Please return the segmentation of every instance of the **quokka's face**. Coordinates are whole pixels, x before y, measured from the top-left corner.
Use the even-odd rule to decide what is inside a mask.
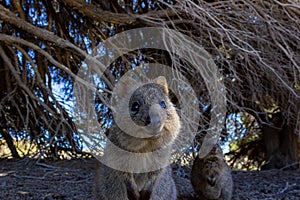
[[[204,181],[206,181],[209,187],[213,187],[215,186],[217,181],[219,178],[222,168],[222,163],[221,163],[219,158],[215,157],[211,157],[211,158],[205,160],[204,163],[204,167],[203,171]]]
[[[167,118],[167,113],[168,109],[171,105],[170,101],[167,95],[161,86],[155,83],[150,83],[144,85],[136,90],[132,95],[129,102],[129,107],[130,115],[135,124],[141,126],[144,131],[151,137],[155,137],[159,135],[163,128],[165,122]]]
[[[217,145],[215,145],[210,152],[203,160],[204,165],[203,172],[204,179],[205,179],[209,187],[214,187],[222,172],[224,167],[223,166],[223,156],[221,148]]]

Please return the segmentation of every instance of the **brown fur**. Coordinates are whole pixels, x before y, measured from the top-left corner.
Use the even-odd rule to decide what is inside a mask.
[[[195,192],[199,195],[200,199],[204,199],[211,200],[209,199],[227,200],[231,199],[232,195],[233,187],[233,183],[232,179],[231,170],[224,159],[221,148],[217,145],[215,145],[208,155],[201,159],[197,156],[193,164],[191,175],[191,181]]]
[[[114,123],[108,135],[108,137],[113,144],[129,152],[142,153],[153,152],[166,146],[164,145],[171,144],[164,151],[159,160],[169,161],[170,157],[171,147],[180,130],[180,119],[173,105],[168,98],[168,88],[164,77],[159,77],[152,82],[136,90],[130,98],[129,109],[136,101],[141,102],[141,108],[136,112],[130,111],[131,118],[138,126],[137,130],[133,130],[138,133],[146,133],[152,137],[144,138],[135,137],[124,132]],[[152,172],[142,173],[136,173],[122,172],[108,167],[104,165],[100,165],[97,169],[95,180],[95,191],[96,199],[105,200],[144,200],[148,199],[155,200],[175,200],[177,195],[175,184],[172,176],[171,167],[166,167]],[[122,100],[136,84],[130,79],[121,85],[117,91],[122,103]],[[117,155],[108,155],[125,165],[129,161]],[[149,125],[149,117],[153,115],[156,120],[159,119],[157,124],[152,125],[152,118]],[[118,111],[123,112],[122,109],[128,109],[128,105],[124,104]],[[166,105],[166,107],[160,106],[162,100]],[[130,119],[123,118],[122,120],[128,121]]]

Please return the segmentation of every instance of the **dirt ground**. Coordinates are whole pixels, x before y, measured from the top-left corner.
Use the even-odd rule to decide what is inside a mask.
[[[2,159],[0,162],[0,200],[15,200],[20,199],[25,200],[29,199],[44,200],[75,200],[92,199],[92,193],[94,173],[94,169],[97,161],[93,159],[83,160],[61,161],[43,163],[39,163],[35,160],[12,160]],[[300,171],[289,171],[271,170],[269,171],[233,171],[234,186],[235,188],[233,198],[234,200],[255,199],[286,199],[296,200],[300,199]],[[179,192],[179,199],[192,200],[196,198],[188,178],[183,178],[175,177],[176,182]]]

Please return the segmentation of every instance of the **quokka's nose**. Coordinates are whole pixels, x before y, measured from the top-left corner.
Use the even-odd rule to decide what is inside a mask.
[[[216,178],[215,177],[211,177],[207,176],[207,183],[211,186],[215,186],[216,182]]]
[[[151,126],[158,127],[161,125],[161,121],[159,117],[160,116],[155,115],[150,117],[150,123],[153,125]]]
[[[157,127],[155,126],[159,127],[161,123],[160,119],[158,115],[153,115],[149,116],[149,115],[145,117],[144,120],[144,125],[147,126],[148,126],[150,123],[152,127]]]

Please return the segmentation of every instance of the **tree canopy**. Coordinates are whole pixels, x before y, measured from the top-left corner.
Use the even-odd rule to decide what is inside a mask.
[[[233,0],[224,1],[214,0],[137,0],[133,1],[125,0],[40,0],[5,0],[0,2],[0,72],[1,76],[0,93],[0,146],[8,145],[12,157],[26,156],[32,153],[45,157],[60,157],[64,151],[72,157],[83,155],[82,148],[68,103],[73,97],[74,81],[80,68],[84,65],[83,60],[99,45],[108,38],[124,31],[142,27],[158,27],[176,30],[192,38],[210,53],[223,77],[227,92],[227,118],[222,141],[230,141],[230,157],[232,161],[243,163],[243,167],[249,168],[249,164],[259,166],[264,164],[266,168],[281,167],[299,162],[300,152],[299,132],[300,124],[300,7],[299,1],[289,0],[247,0],[243,1]],[[204,96],[206,101],[210,101],[201,76],[196,74],[189,65],[164,52],[150,50],[146,52],[140,50],[121,57],[110,66],[110,72],[105,73],[107,85],[111,84],[132,67],[135,55],[140,54],[149,56],[158,62],[172,64],[177,62],[192,84],[199,98]],[[111,118],[109,112],[99,101],[98,108],[101,112],[100,123],[105,130]],[[29,141],[29,149],[22,154],[18,145],[23,140]],[[202,114],[209,119],[210,108]],[[57,95],[57,87],[61,89]]]

